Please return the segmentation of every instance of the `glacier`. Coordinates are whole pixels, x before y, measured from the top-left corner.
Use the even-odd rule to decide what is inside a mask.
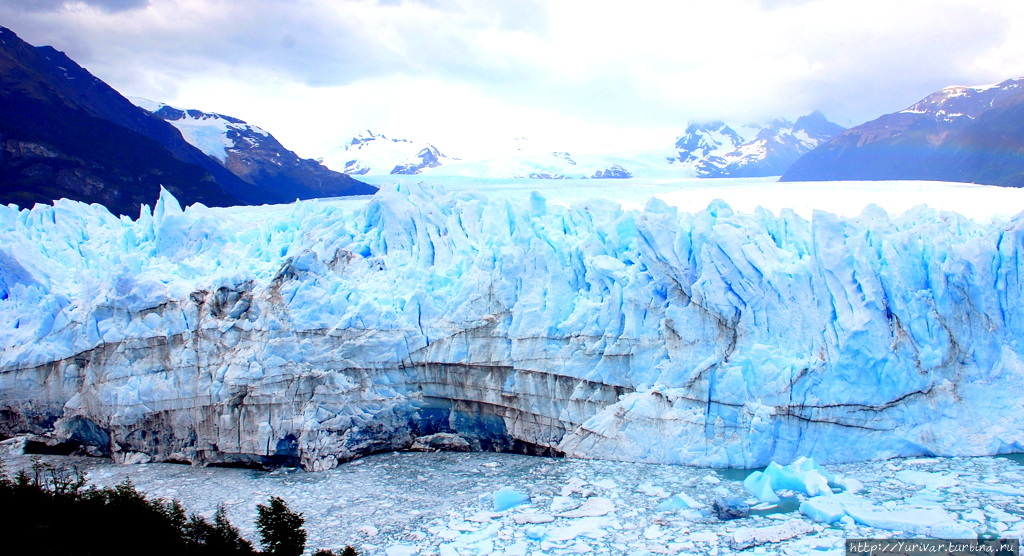
[[[201,464],[287,464],[320,471],[369,453],[410,447],[421,436],[456,433],[477,449],[643,462],[750,468],[807,456],[823,464],[919,455],[979,455],[1022,451],[1024,443],[1021,282],[1024,216],[973,219],[920,206],[898,216],[871,205],[855,217],[816,211],[807,218],[791,210],[737,212],[721,200],[689,213],[653,197],[641,211],[598,199],[561,206],[536,193],[518,200],[406,183],[384,188],[365,204],[314,200],[279,206],[182,209],[168,193],[136,220],[114,217],[102,208],[64,200],[27,210],[0,208],[0,434],[41,433],[92,446],[122,461],[177,461]]]

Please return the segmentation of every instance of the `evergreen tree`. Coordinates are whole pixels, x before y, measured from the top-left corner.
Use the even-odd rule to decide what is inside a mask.
[[[256,525],[261,537],[261,541],[265,551],[274,556],[300,556],[305,548],[306,533],[302,526],[304,522],[302,514],[291,511],[282,499],[272,495],[268,501],[268,505],[258,504]]]
[[[214,522],[206,541],[207,548],[217,554],[247,555],[253,553],[253,548],[249,542],[243,538],[238,530],[228,520],[223,506],[219,506],[214,518]]]

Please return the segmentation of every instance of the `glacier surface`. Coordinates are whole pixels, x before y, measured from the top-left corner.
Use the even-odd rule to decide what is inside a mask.
[[[534,193],[521,201],[404,183],[382,191],[362,206],[321,200],[261,208],[182,210],[169,194],[136,221],[115,218],[100,207],[65,201],[24,211],[0,206],[0,433],[45,432],[107,450],[123,461],[167,460],[200,463],[287,463],[318,471],[371,452],[409,447],[418,438],[439,433],[458,433],[475,448],[660,463],[753,467],[809,456],[822,463],[917,455],[976,455],[1020,451],[1024,445],[1022,382],[1022,216],[977,220],[921,207],[895,217],[874,206],[851,218],[818,211],[806,218],[790,210],[737,212],[720,200],[693,214],[654,198],[640,211],[598,199],[561,207]]]

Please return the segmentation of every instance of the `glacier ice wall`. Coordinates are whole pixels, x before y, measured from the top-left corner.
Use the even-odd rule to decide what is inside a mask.
[[[22,211],[0,206],[0,433],[53,431],[63,438],[100,446],[119,457],[214,463],[293,463],[320,470],[368,452],[407,447],[419,436],[454,431],[479,448],[650,462],[748,467],[809,456],[826,463],[919,454],[962,455],[1020,451],[1024,444],[1022,260],[1024,217],[979,222],[921,207],[896,218],[875,207],[847,220],[819,211],[809,221],[791,212],[738,214],[719,201],[697,214],[681,213],[654,198],[643,211],[625,211],[605,200],[567,208],[549,205],[540,195],[520,202],[418,186],[384,189],[358,211],[319,201],[256,209],[181,209],[169,194],[137,221],[114,218],[100,207],[65,201]]]

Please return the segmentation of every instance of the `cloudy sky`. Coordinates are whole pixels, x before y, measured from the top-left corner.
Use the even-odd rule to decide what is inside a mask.
[[[488,146],[510,144],[515,137],[529,137],[533,147],[582,153],[666,147],[690,121],[720,119],[737,124],[795,117],[819,108],[835,122],[850,126],[905,107],[933,91],[950,84],[984,84],[1024,75],[1024,3],[1019,0],[630,0],[184,0],[2,0],[0,21],[30,43],[54,45],[124,94],[236,116],[263,127],[305,158],[323,156],[362,129],[431,142],[450,155],[471,155]]]

